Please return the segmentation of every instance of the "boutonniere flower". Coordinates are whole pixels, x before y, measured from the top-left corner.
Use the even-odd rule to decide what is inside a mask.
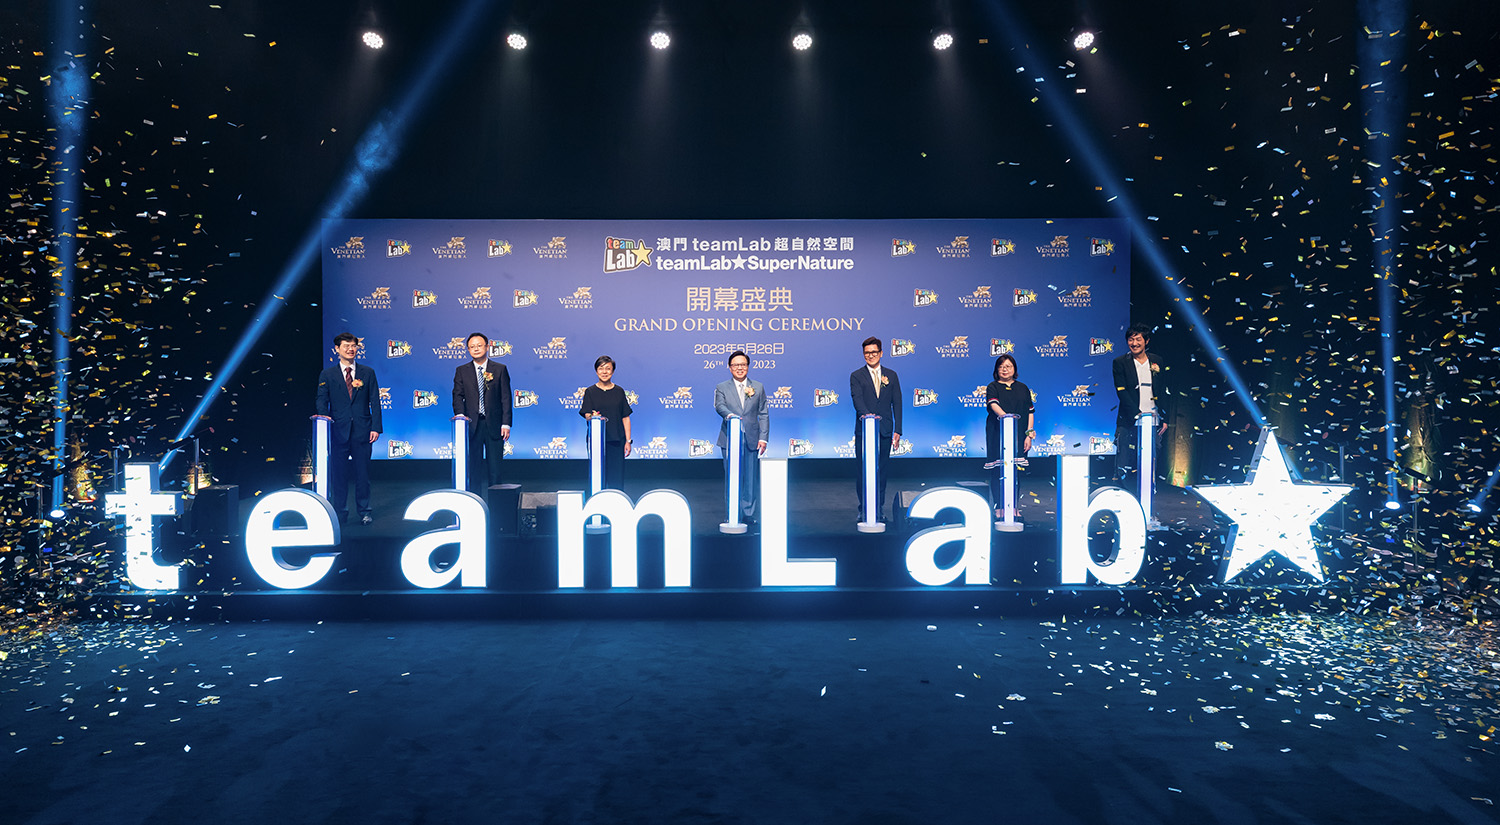
[[[352,380],[352,387],[356,389],[362,388],[364,385],[361,379],[356,378]]]
[[[747,398],[755,396],[755,391],[753,387],[747,384],[744,391],[744,394]]]
[[[492,382],[494,379],[494,374],[488,371],[484,373],[486,383]]]
[[[1150,365],[1150,372],[1160,372],[1159,364],[1153,362]]]
[[[888,377],[882,374],[880,378],[880,383],[884,386],[889,384],[889,380]]]

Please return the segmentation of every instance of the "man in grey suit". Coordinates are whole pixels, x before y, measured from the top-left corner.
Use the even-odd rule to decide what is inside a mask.
[[[755,522],[758,498],[759,458],[766,452],[769,429],[768,404],[764,388],[760,382],[748,379],[749,359],[743,351],[735,351],[728,362],[732,378],[719,383],[715,389],[714,408],[724,419],[718,441],[726,463],[726,473],[729,460],[729,416],[740,416],[742,423],[742,432],[740,472],[740,502],[742,519],[747,525]]]

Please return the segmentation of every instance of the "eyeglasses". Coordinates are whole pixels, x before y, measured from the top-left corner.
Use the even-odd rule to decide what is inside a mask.
[[[881,350],[864,350],[864,355],[866,356],[877,355],[881,353]]]

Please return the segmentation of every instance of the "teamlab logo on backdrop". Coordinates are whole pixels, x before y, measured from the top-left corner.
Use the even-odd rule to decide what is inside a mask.
[[[1056,396],[1058,403],[1064,407],[1090,407],[1094,393],[1087,384],[1077,384],[1069,394]]]
[[[411,254],[411,245],[409,241],[397,239],[387,239],[386,254],[388,258],[393,258],[406,256]]]
[[[768,407],[772,409],[792,409],[794,402],[792,387],[788,386],[779,386],[770,396],[767,400]]]
[[[1036,247],[1038,254],[1044,258],[1065,258],[1069,256],[1068,235],[1057,235],[1048,245]]]
[[[1088,308],[1091,304],[1090,285],[1077,285],[1069,292],[1058,296],[1059,302],[1066,308]]]
[[[332,253],[338,260],[352,260],[363,259],[365,255],[364,236],[351,236],[344,244],[330,248]]]
[[[919,388],[913,389],[913,406],[916,407],[928,406],[936,404],[938,400],[938,394],[936,390]]]
[[[1013,293],[1013,307],[1022,307],[1036,304],[1037,300],[1037,294],[1034,290],[1016,288]]]
[[[932,446],[936,454],[941,457],[967,457],[967,444],[965,435],[952,435],[946,443],[936,445]]]
[[[1014,342],[1010,339],[1006,339],[992,338],[990,342],[990,357],[995,357],[997,358],[1001,355],[1014,352]]]
[[[673,396],[667,396],[659,397],[659,401],[664,409],[692,409],[692,388],[688,386],[680,386],[674,392]]]
[[[393,408],[393,402],[390,389],[389,387],[378,387],[378,394],[379,402],[382,410],[389,410]]]
[[[571,296],[559,297],[559,301],[564,309],[577,309],[586,310],[592,308],[591,286],[578,286]]]
[[[668,457],[669,451],[665,436],[653,436],[649,443],[633,447],[631,455],[647,459]]]
[[[564,236],[555,236],[548,241],[546,246],[532,248],[539,259],[548,260],[555,260],[566,259],[567,249]]]
[[[507,341],[490,340],[489,345],[489,357],[494,358],[504,357],[510,355],[513,351],[513,345]]]
[[[407,441],[388,440],[388,457],[393,459],[398,458],[408,457],[412,455],[412,444]]]
[[[625,391],[627,403],[633,408],[640,404],[640,395],[635,391],[627,390]]]
[[[714,446],[714,442],[700,439],[689,439],[689,457],[700,457],[709,455],[712,451]]]
[[[511,254],[513,247],[510,241],[501,239],[488,239],[487,257],[492,258],[502,257]]]
[[[413,308],[427,308],[435,305],[437,301],[437,297],[434,292],[427,290],[422,290],[418,289],[413,291],[412,304]]]
[[[1089,352],[1091,356],[1095,356],[1104,355],[1112,352],[1114,347],[1113,343],[1110,339],[1090,338]]]
[[[1094,257],[1101,256],[1111,256],[1114,250],[1114,243],[1111,239],[1095,238],[1089,238],[1090,248],[1090,255]]]
[[[568,450],[566,436],[554,436],[549,443],[532,448],[537,457],[547,459],[568,459]]]
[[[941,258],[968,258],[970,253],[969,236],[955,236],[952,242],[946,245],[941,245],[936,248]]]
[[[1115,452],[1115,445],[1112,437],[1102,436],[1091,436],[1089,439],[1089,454],[1093,455],[1110,454]]]
[[[561,407],[568,409],[577,410],[581,408],[581,403],[587,388],[588,387],[578,387],[571,395],[559,397],[558,401]]]
[[[839,396],[836,391],[818,388],[814,388],[814,408],[833,406],[837,405],[839,400]]]
[[[413,409],[421,409],[436,406],[438,398],[437,393],[432,391],[414,390],[412,402]]]
[[[411,354],[412,350],[412,345],[408,341],[388,340],[387,345],[386,355],[388,359],[404,357]]]
[[[908,339],[891,339],[891,357],[903,357],[915,353],[915,346],[913,341]]]
[[[890,454],[891,457],[896,457],[904,455],[910,455],[913,451],[913,443],[910,439],[902,438],[900,442],[893,448]]]
[[[902,257],[914,254],[916,250],[916,246],[913,240],[906,239],[894,238],[892,241],[892,257]]]
[[[379,310],[390,309],[392,301],[389,286],[379,286],[368,296],[358,297],[356,300],[361,309],[368,310]]]
[[[948,344],[934,347],[941,358],[965,358],[969,357],[969,351],[968,336],[954,336]]]
[[[433,251],[436,256],[441,259],[462,259],[466,258],[466,249],[465,238],[461,236],[452,236],[448,242],[443,246],[433,247]]]
[[[914,290],[914,307],[925,307],[935,305],[938,299],[938,293],[934,290],[918,288]]]
[[[1040,455],[1047,456],[1061,455],[1065,448],[1065,438],[1063,434],[1059,433],[1055,433],[1050,435],[1046,441],[1040,444],[1035,444],[1034,447]]]
[[[1010,239],[991,238],[991,257],[998,257],[1011,255],[1015,253],[1015,245],[1014,241]]]
[[[1036,345],[1035,350],[1038,355],[1044,357],[1064,357],[1068,355],[1067,334],[1054,335],[1050,341],[1044,344]]]
[[[509,457],[513,456],[515,451],[513,442],[508,439],[504,442],[503,455],[505,457]]]
[[[969,309],[990,309],[993,305],[990,285],[976,287],[973,293],[967,296],[960,296],[958,300],[963,307]]]
[[[461,336],[451,338],[445,345],[433,348],[433,355],[442,360],[461,360],[469,357],[465,343],[465,339]]]
[[[493,308],[493,304],[490,286],[482,286],[476,288],[470,296],[462,296],[457,299],[462,309],[488,310]]]
[[[794,458],[804,456],[810,454],[813,449],[813,444],[810,440],[793,438],[789,439],[788,450],[788,458]]]
[[[612,236],[605,238],[605,249],[603,271],[608,274],[624,272],[651,265],[650,256],[653,248],[642,239],[618,238]]]
[[[959,396],[959,400],[962,406],[967,409],[976,409],[986,407],[987,389],[986,385],[977,385],[973,391]]]
[[[517,389],[513,391],[513,408],[517,409],[522,408],[536,406],[539,402],[539,394],[533,391]]]

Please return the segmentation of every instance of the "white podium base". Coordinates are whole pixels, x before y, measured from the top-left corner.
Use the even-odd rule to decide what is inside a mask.
[[[726,534],[733,534],[737,535],[746,533],[748,529],[747,525],[743,523],[730,523],[726,522],[719,525],[720,532]]]
[[[1024,524],[1019,522],[1014,522],[996,521],[994,524],[994,530],[1002,532],[1020,532],[1024,530]]]
[[[856,524],[857,530],[862,533],[883,533],[886,529],[886,524],[879,522],[862,522]]]
[[[611,532],[611,525],[607,522],[600,522],[596,523],[592,519],[584,526],[584,532],[589,535],[597,535],[606,534]]]

